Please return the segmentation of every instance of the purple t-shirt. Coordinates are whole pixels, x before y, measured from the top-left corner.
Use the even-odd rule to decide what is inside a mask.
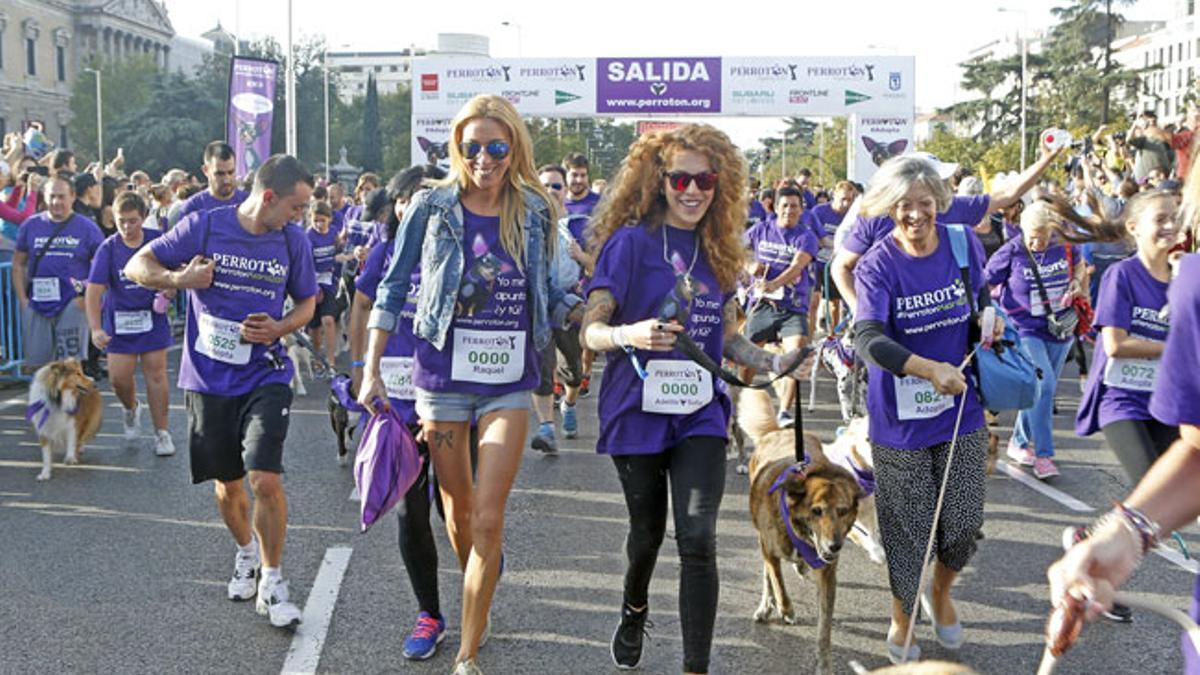
[[[589,191],[584,197],[578,200],[574,200],[570,199],[569,194],[565,202],[565,207],[568,214],[573,215],[581,215],[590,217],[595,207],[600,200],[601,196],[597,193]]]
[[[527,278],[504,249],[499,239],[500,217],[475,215],[464,207],[464,271],[453,318],[442,351],[423,339],[417,342],[414,382],[419,389],[491,396],[534,389],[540,380],[540,359],[533,342],[529,292]]]
[[[845,215],[834,210],[831,204],[816,204],[811,210],[806,210],[802,218],[802,224],[807,224],[819,241],[827,238],[832,240]],[[821,245],[813,270],[813,276],[820,288],[822,283],[826,264],[832,259],[834,249],[831,241],[829,246]]]
[[[1018,237],[1008,241],[997,250],[987,262],[986,273],[988,283],[997,288],[1000,303],[1021,336],[1032,336],[1048,342],[1063,342],[1067,340],[1053,337],[1047,330],[1046,306],[1038,289],[1034,272],[1023,238]],[[1071,278],[1065,246],[1054,242],[1044,252],[1033,252],[1048,299],[1051,311],[1060,317],[1069,310],[1060,305]]]
[[[107,352],[120,354],[141,354],[166,348],[173,342],[167,314],[153,312],[153,303],[157,292],[129,280],[124,273],[125,265],[134,254],[161,234],[155,230],[143,230],[143,243],[137,248],[129,248],[119,234],[110,236],[97,248],[87,281],[107,287],[102,304],[102,325],[111,338]]]
[[[345,229],[346,233],[345,246],[348,251],[358,246],[367,246],[373,232],[375,224],[373,221],[363,221],[348,215],[345,221]]]
[[[50,238],[62,224],[52,221],[48,212],[41,212],[27,219],[20,227],[15,249],[29,254],[26,271],[29,287],[30,308],[44,316],[51,317],[58,315],[68,303],[81,293],[88,278],[92,258],[105,237],[94,221],[74,213],[51,242]],[[34,260],[41,255],[35,272]]]
[[[599,430],[597,453],[613,455],[639,455],[660,453],[693,435],[726,438],[731,404],[726,385],[676,350],[669,352],[634,351],[636,358],[644,370],[654,372],[643,382],[627,353],[617,350],[607,352],[598,403]],[[610,324],[626,325],[659,315],[665,303],[684,305],[692,298],[686,331],[716,363],[721,362],[724,336],[723,306],[732,294],[723,294],[703,253],[696,256],[689,283],[686,275],[696,250],[696,233],[668,226],[652,227],[643,224],[618,229],[606,242],[598,258],[589,293],[602,288],[612,293],[617,305]],[[679,390],[695,381],[698,388],[708,381],[711,400],[693,396],[689,401],[690,412],[653,412],[672,408],[673,401],[662,401],[657,395],[665,388]],[[664,260],[663,229],[666,233],[668,254]],[[679,375],[684,372],[691,373],[691,380]]]
[[[855,269],[856,289],[859,301],[857,321],[881,321],[886,335],[919,356],[957,366],[966,357],[970,316],[969,299],[944,226],[938,226],[938,248],[928,256],[915,258],[901,250],[893,237],[886,237],[860,260]],[[870,438],[875,442],[897,449],[919,449],[947,442],[952,438],[959,403],[954,397],[938,395],[928,381],[912,376],[900,378],[870,363],[867,400]],[[970,252],[972,293],[977,297],[984,284],[982,272],[983,248],[974,232],[966,226]],[[983,410],[974,389],[968,387],[961,429],[963,434],[984,426]]]
[[[1084,436],[1092,434],[1109,424],[1123,420],[1152,420],[1148,407],[1155,381],[1151,372],[1156,364],[1152,360],[1132,359],[1110,360],[1103,348],[1096,348],[1094,362],[1076,420],[1076,433]],[[1105,273],[1101,280],[1094,324],[1097,329],[1106,326],[1126,330],[1131,337],[1157,342],[1167,341],[1168,323],[1159,314],[1167,302],[1168,284],[1155,279],[1138,258],[1133,257],[1114,264]]]
[[[235,189],[233,196],[227,200],[220,200],[213,195],[210,190],[206,189],[187,199],[181,209],[179,217],[181,219],[194,212],[203,212],[218,208],[233,206],[239,206],[250,194],[242,189]]]
[[[150,251],[163,266],[172,270],[186,265],[198,253],[216,262],[213,283],[209,288],[189,290],[188,319],[178,386],[189,391],[235,397],[267,384],[289,384],[294,367],[279,341],[270,346],[240,341],[240,323],[250,314],[262,312],[277,320],[282,319],[285,294],[300,302],[318,293],[311,246],[302,229],[289,223],[283,229],[253,236],[239,224],[236,207],[226,207],[182,218],[175,228],[150,243]],[[265,353],[273,349],[285,367],[278,370],[272,367]]]
[[[1004,238],[1006,241],[1014,238],[1018,238],[1022,236],[1022,231],[1018,223],[1014,223],[1006,219],[1005,219],[1003,224],[1004,234]]]
[[[307,228],[306,234],[311,246],[317,283],[326,294],[333,292],[335,279],[337,275],[335,256],[337,252],[337,234],[331,227],[324,235],[314,228]]]
[[[843,244],[846,250],[862,256],[876,243],[881,240],[894,229],[896,223],[888,216],[878,216],[870,218],[858,216]],[[938,213],[935,221],[940,224],[961,224],[972,227],[979,223],[990,210],[990,195],[976,195],[974,196],[954,196],[946,212]]]
[[[790,228],[781,227],[774,221],[756,224],[746,232],[745,237],[754,258],[759,264],[767,267],[766,279],[772,279],[780,275],[791,263],[795,255],[801,251],[809,254],[815,260],[820,245],[812,231],[801,222]],[[782,308],[795,313],[807,314],[812,286],[812,278],[806,268],[794,282],[776,292],[776,298],[765,297],[766,300],[774,300]]]
[[[750,200],[748,211],[748,220],[755,223],[765,220],[768,214],[763,204],[757,199]]]
[[[412,273],[406,302],[400,313],[397,332],[390,334],[384,350],[381,368],[391,403],[406,423],[411,425],[419,422],[415,410],[415,393],[412,389],[413,357],[417,342],[413,332],[413,319],[420,290],[420,273],[419,268]],[[377,289],[390,264],[394,249],[389,246],[377,246],[371,250],[355,283],[358,291],[374,302]]]
[[[575,241],[585,250],[587,249],[586,233],[590,220],[588,217],[580,215],[569,215],[566,217],[567,223],[567,227]]]

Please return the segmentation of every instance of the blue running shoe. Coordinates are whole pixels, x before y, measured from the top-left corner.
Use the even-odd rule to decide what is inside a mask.
[[[552,422],[544,422],[539,425],[538,431],[534,436],[531,442],[532,448],[549,455],[557,454],[558,448],[554,435],[554,426]]]
[[[408,660],[421,661],[429,659],[436,654],[439,645],[445,637],[445,621],[440,618],[435,618],[423,610],[418,616],[416,624],[411,634],[404,642],[403,656]]]
[[[569,405],[564,401],[561,406],[562,420],[562,428],[564,437],[568,439],[573,439],[577,437],[578,433],[578,425],[576,409],[575,405]]]

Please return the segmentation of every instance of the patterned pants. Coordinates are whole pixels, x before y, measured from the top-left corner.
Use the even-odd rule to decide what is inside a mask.
[[[905,612],[911,615],[914,607],[921,570],[950,443],[913,450],[891,448],[871,442],[877,483],[876,504],[880,534],[886,554],[890,587],[894,597],[903,601]],[[988,436],[986,427],[959,436],[938,527],[935,548],[936,559],[949,569],[961,572],[976,549],[976,534],[982,526],[986,479],[985,470]]]

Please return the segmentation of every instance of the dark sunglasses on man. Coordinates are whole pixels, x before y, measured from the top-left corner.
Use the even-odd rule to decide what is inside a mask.
[[[483,145],[477,141],[465,141],[460,144],[460,151],[466,160],[473,160],[479,155],[481,151],[486,152],[493,160],[500,161],[506,158],[510,151],[510,144],[501,140],[492,140]]]
[[[717,172],[704,172],[693,174],[681,171],[668,172],[664,174],[671,189],[677,192],[684,192],[693,181],[696,184],[697,188],[703,191],[709,191],[714,189],[717,183],[718,176]]]
[[[543,186],[547,189],[555,191],[561,191],[565,186],[561,183],[555,182],[549,182],[547,183],[543,183]]]

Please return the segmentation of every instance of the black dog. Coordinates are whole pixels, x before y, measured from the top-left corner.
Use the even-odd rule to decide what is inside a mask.
[[[337,439],[337,456],[340,466],[346,466],[349,462],[349,448],[354,447],[353,436],[356,426],[350,423],[350,411],[362,411],[361,406],[355,401],[350,391],[351,381],[349,375],[340,373],[332,378],[330,393],[327,404],[331,426]]]

